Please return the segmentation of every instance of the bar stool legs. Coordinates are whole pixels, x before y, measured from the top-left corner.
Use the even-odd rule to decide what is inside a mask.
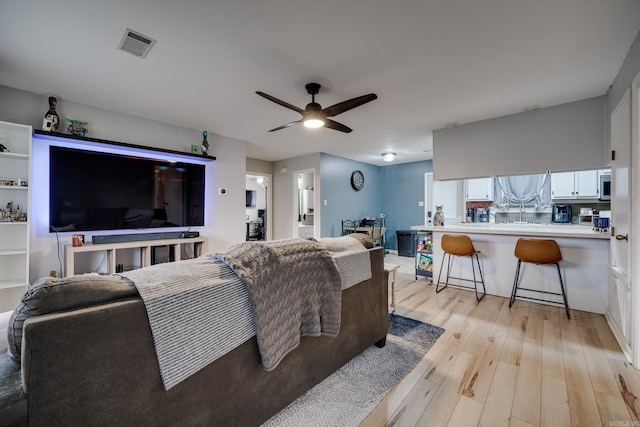
[[[473,249],[470,240],[463,243],[466,244],[471,245],[469,249],[460,251],[459,252],[460,246],[454,246],[461,243],[452,244],[445,240],[445,236],[452,237],[447,235],[443,235],[443,240],[442,247],[444,251],[444,255],[442,260],[437,282],[436,283],[436,293],[438,293],[449,286],[449,278],[473,282],[476,300],[479,301],[486,295],[485,283],[478,256],[478,252]],[[471,259],[471,263],[473,276],[473,280],[450,276],[450,271],[452,262],[451,253],[446,249],[450,246],[454,256],[464,256],[469,255]],[[441,283],[441,276],[445,260],[448,255],[446,281]],[[474,255],[476,260],[478,271],[480,278],[479,282],[477,279],[474,262]],[[478,281],[482,286],[482,294],[480,295],[478,291]],[[462,238],[467,236],[453,236],[457,238]],[[466,286],[454,285],[465,288],[471,288]]]
[[[552,240],[519,239],[516,244],[515,255],[518,259],[509,306],[510,308],[517,297],[530,300],[545,302],[561,305],[563,304],[568,318],[570,320],[570,313],[564,285],[560,269],[559,263],[562,259],[559,249],[556,242]],[[555,264],[558,274],[561,289],[561,293],[545,291],[536,289],[524,288],[519,286],[521,266],[523,261],[540,265],[549,264]],[[559,296],[563,297],[563,303],[560,302],[525,296],[518,295],[518,290],[522,290]]]

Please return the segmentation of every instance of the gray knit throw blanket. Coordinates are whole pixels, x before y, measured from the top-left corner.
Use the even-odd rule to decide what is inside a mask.
[[[341,315],[341,277],[334,261],[325,247],[318,242],[302,239],[286,239],[282,240],[246,242],[232,246],[224,253],[210,255],[215,259],[219,259],[231,267],[247,287],[251,299],[255,322],[257,340],[264,368],[268,371],[273,370],[287,354],[298,346],[301,336],[337,336],[340,327]]]

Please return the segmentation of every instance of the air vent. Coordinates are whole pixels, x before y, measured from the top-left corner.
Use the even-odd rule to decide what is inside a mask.
[[[127,28],[124,33],[120,42],[118,48],[133,55],[144,59],[157,41],[135,31]]]

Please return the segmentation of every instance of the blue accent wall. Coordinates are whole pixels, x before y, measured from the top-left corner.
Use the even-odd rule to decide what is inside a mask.
[[[424,206],[418,206],[418,201],[424,201],[425,192],[424,185],[424,174],[433,170],[431,160],[385,166],[377,166],[323,153],[320,160],[321,224],[321,237],[336,237],[341,235],[341,220],[346,219],[358,220],[364,217],[379,217],[382,212],[386,215],[385,223],[386,229],[385,248],[397,250],[396,230],[404,230],[424,223]],[[356,170],[362,171],[365,177],[365,185],[361,191],[353,190],[350,183],[351,173]],[[327,199],[327,206],[323,204]]]
[[[424,174],[433,170],[432,160],[423,161],[393,165],[379,167],[380,186],[379,191],[381,209],[385,213],[386,239],[385,248],[397,250],[396,230],[408,230],[411,226],[424,224],[424,206],[418,206],[419,201],[425,202]]]
[[[322,152],[320,164],[321,237],[336,237],[341,235],[341,220],[346,219],[356,220],[365,217],[380,217],[380,187],[379,171],[380,167],[373,165],[323,153]],[[362,171],[365,179],[364,186],[360,191],[355,191],[351,186],[351,173],[356,170]],[[327,205],[323,205],[326,199]]]

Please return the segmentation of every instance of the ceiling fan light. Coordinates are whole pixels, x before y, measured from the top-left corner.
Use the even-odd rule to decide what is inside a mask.
[[[396,158],[396,153],[390,152],[386,152],[388,153],[383,153],[382,156],[383,161],[388,162],[394,161]]]
[[[308,128],[318,128],[324,126],[325,122],[322,120],[318,118],[309,118],[304,120],[303,125]]]

